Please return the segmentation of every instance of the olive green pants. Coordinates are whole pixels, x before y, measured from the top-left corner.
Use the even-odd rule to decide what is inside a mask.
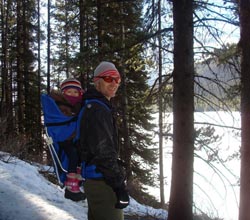
[[[87,179],[84,183],[84,188],[87,199],[88,205],[88,220],[124,220],[123,210],[121,209],[116,209],[115,207],[116,199],[117,201],[116,196],[111,187],[106,184],[103,180],[97,180]]]

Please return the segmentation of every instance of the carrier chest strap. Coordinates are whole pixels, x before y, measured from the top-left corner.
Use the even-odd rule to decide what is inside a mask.
[[[45,126],[49,127],[50,126],[62,126],[70,123],[73,122],[77,121],[77,116],[74,117],[66,121],[60,122],[46,123],[45,122]]]

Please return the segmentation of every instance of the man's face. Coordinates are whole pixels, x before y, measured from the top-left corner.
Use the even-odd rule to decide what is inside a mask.
[[[99,92],[100,92],[109,100],[113,97],[114,97],[119,87],[121,81],[120,77],[102,76],[104,77],[99,77],[101,78],[97,81],[96,88]]]

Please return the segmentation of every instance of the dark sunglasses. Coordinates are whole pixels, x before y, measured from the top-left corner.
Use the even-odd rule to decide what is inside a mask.
[[[114,80],[118,85],[121,81],[120,77],[116,77],[106,76],[99,76],[101,77],[97,77],[103,79],[104,81],[108,83],[112,83]]]

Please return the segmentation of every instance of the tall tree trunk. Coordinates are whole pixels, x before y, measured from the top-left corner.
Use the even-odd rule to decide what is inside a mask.
[[[65,30],[66,28],[65,35],[65,55],[66,61],[65,65],[66,77],[69,78],[71,76],[69,64],[69,56],[70,58],[69,53],[69,34],[68,30],[69,30],[68,26],[70,25],[69,20],[69,15],[68,10],[69,12],[68,8],[69,2],[67,1],[65,1]]]
[[[8,48],[7,50],[8,40],[7,36],[8,24],[7,18],[8,14],[8,7],[6,11],[5,9],[5,5],[3,0],[1,2],[1,18],[0,27],[2,31],[1,32],[1,42],[0,51],[2,55],[0,58],[1,60],[1,79],[2,79],[0,83],[1,92],[0,103],[0,117],[6,116],[8,111],[6,109],[6,101],[7,97],[6,96],[8,87],[7,86],[7,75],[8,73],[7,68]]]
[[[51,0],[48,0],[47,5],[48,3],[48,7],[47,11],[48,15],[47,32],[47,92],[49,95],[50,91],[50,60],[51,62],[50,55],[50,39],[51,35],[50,18],[50,14]]]
[[[2,29],[1,38],[1,55],[2,53],[1,60],[1,75],[2,79],[1,82],[1,90],[0,111],[0,117],[5,118],[6,120],[6,127],[1,128],[4,130],[5,128],[5,135],[6,141],[10,135],[14,134],[13,133],[14,126],[13,125],[13,109],[12,88],[12,82],[10,74],[11,74],[8,68],[9,66],[10,68],[9,50],[10,52],[9,45],[9,37],[8,39],[9,33],[9,22],[10,3],[8,0],[7,2],[3,1],[1,3],[1,31]]]
[[[79,2],[80,20],[79,30],[80,46],[80,60],[83,61],[79,63],[80,67],[80,79],[84,89],[88,88],[87,87],[87,79],[86,77],[84,81],[84,74],[83,70],[85,65],[86,67],[86,62],[84,56],[84,0],[80,0]]]
[[[158,0],[158,27],[159,35],[158,33],[159,51],[159,87],[158,96],[159,116],[159,123],[158,121],[159,127],[159,166],[160,176],[159,174],[160,182],[160,199],[161,207],[163,208],[165,204],[164,188],[164,184],[163,159],[163,110],[162,91],[162,47],[161,28],[161,0]]]
[[[239,216],[239,220],[245,220],[250,219],[250,211],[249,207],[250,193],[250,147],[250,96],[249,98],[250,90],[250,40],[249,42],[250,36],[250,0],[239,0],[240,18],[240,41],[239,45],[241,50],[241,83],[242,87],[241,94],[241,122],[242,132],[241,139],[242,137],[241,146],[241,161],[240,184],[240,201]]]
[[[22,40],[21,38],[22,44],[22,54],[20,54],[21,59],[23,64],[22,69],[23,80],[24,92],[24,122],[23,120],[24,127],[26,134],[32,130],[33,130],[32,123],[33,118],[32,111],[33,113],[32,108],[30,104],[30,98],[29,96],[31,91],[30,89],[31,77],[31,73],[29,70],[29,63],[28,59],[23,59],[24,57],[28,57],[29,45],[29,41],[28,26],[27,28],[28,20],[26,4],[28,3],[23,3],[22,6]],[[32,103],[33,105],[36,103]]]
[[[17,91],[18,119],[18,128],[21,133],[25,132],[24,131],[24,102],[25,104],[24,97],[24,81],[23,68],[24,64],[22,60],[23,50],[22,42],[23,38],[22,37],[23,33],[22,24],[22,1],[17,1],[17,44],[16,42],[17,48],[17,80],[16,78],[17,84]]]
[[[38,56],[38,62],[37,79],[37,97],[38,109],[39,109],[41,101],[40,99],[41,95],[41,35],[40,37],[41,33],[40,12],[40,0],[38,0],[37,4],[38,18],[38,27],[37,36],[38,52],[37,50]],[[43,153],[42,133],[42,126],[39,126],[42,124],[41,119],[41,111],[38,111],[36,115],[38,124],[37,129],[37,135],[38,143],[40,143],[39,149],[40,147],[40,152]],[[43,156],[42,158],[44,158]]]
[[[98,37],[98,57],[99,61],[102,61],[103,57],[103,50],[102,48],[103,44],[102,40],[103,36],[101,35],[103,35],[102,18],[102,12],[101,1],[99,0],[97,0],[97,29],[98,35],[97,33]]]
[[[173,7],[174,29],[174,54],[173,91],[173,114],[174,118],[173,125],[173,151],[172,174],[170,199],[169,214],[168,220],[192,220],[193,186],[194,135],[194,71],[193,48],[193,0],[173,0]]]
[[[128,108],[127,88],[127,78],[124,66],[125,66],[125,39],[125,31],[123,15],[124,14],[123,9],[124,6],[122,1],[120,4],[121,14],[122,15],[121,20],[121,36],[122,52],[121,67],[122,65],[121,73],[122,85],[121,83],[122,98],[121,102],[122,104],[122,120],[123,124],[122,125],[124,142],[123,144],[124,148],[126,148],[125,162],[126,170],[126,176],[128,183],[129,184],[132,179],[131,180],[132,176],[131,157],[132,155],[129,136],[129,128],[128,121],[129,123]]]
[[[38,99],[40,104],[41,87],[41,28],[40,15],[41,17],[40,12],[40,0],[38,0],[37,6],[38,14],[38,29],[37,36],[38,48],[37,53],[38,53],[37,57],[38,55],[38,71],[37,69],[38,75],[37,79],[38,95]],[[39,116],[40,114],[41,116],[41,112],[39,112]],[[38,117],[41,118],[40,116]]]
[[[93,63],[91,61],[90,55],[88,51],[91,47],[89,43],[91,40],[90,34],[91,30],[91,24],[89,24],[89,16],[87,12],[88,6],[87,4],[88,2],[84,0],[80,0],[79,6],[80,8],[80,64],[79,62],[80,68],[80,79],[82,83],[84,89],[85,89],[89,88],[91,83],[90,74],[89,74],[92,70]]]

